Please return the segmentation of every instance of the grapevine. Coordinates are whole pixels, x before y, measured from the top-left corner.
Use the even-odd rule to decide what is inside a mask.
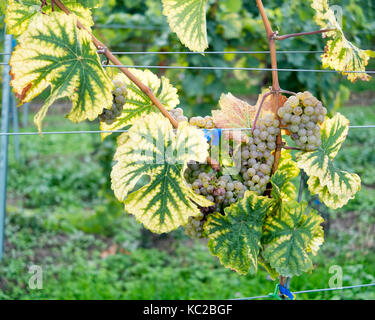
[[[316,10],[315,22],[323,29],[309,32],[281,35],[273,30],[261,0],[256,1],[269,43],[272,71],[272,85],[269,90],[260,94],[257,104],[253,106],[229,93],[221,95],[218,109],[204,117],[186,117],[180,105],[177,90],[166,77],[158,77],[151,72],[125,68],[106,46],[91,33],[93,22],[90,10],[98,4],[93,1],[44,1],[30,0],[27,4],[21,1],[9,0],[6,12],[7,31],[17,37],[19,42],[10,60],[13,89],[21,103],[29,101],[50,87],[50,94],[34,120],[40,131],[48,110],[57,99],[68,97],[73,103],[68,117],[72,122],[99,119],[103,140],[113,131],[129,127],[129,131],[119,136],[111,178],[112,188],[118,200],[124,204],[125,209],[147,228],[156,233],[170,232],[182,226],[190,237],[207,238],[209,251],[225,266],[242,274],[255,273],[260,265],[274,278],[279,277],[282,285],[287,277],[297,276],[313,268],[311,256],[317,253],[324,240],[321,216],[304,202],[296,201],[296,188],[293,181],[302,170],[307,174],[309,191],[331,208],[339,208],[355,197],[361,186],[359,175],[336,168],[334,160],[347,135],[349,121],[338,113],[330,117],[322,103],[309,91],[294,93],[281,88],[278,79],[276,42],[299,36],[323,35],[329,39],[326,52],[322,55],[323,67],[336,69],[352,81],[370,79],[365,70],[369,60],[375,53],[357,48],[347,40],[341,27],[337,22],[327,0],[311,0],[311,7]],[[163,10],[171,28],[191,51],[203,51],[209,46],[206,31],[206,14],[207,0],[162,0]],[[103,68],[99,55],[103,55],[122,73],[112,76]],[[285,138],[289,135],[294,145],[286,145]],[[298,149],[297,153],[292,155],[290,149]]]

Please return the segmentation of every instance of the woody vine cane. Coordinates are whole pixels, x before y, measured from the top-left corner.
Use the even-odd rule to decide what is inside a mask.
[[[279,36],[273,30],[264,8],[262,0],[256,0],[257,5],[262,18],[263,23],[265,28],[268,39],[270,52],[272,72],[272,94],[274,98],[272,103],[276,104],[273,109],[276,110],[275,114],[280,121],[280,117],[277,115],[277,110],[280,108],[280,103],[279,96],[281,88],[279,84],[277,67],[277,59],[276,40],[282,40],[287,39],[291,37],[307,35],[319,33],[323,33],[331,30],[329,29],[321,30],[305,33],[293,34],[289,35]],[[283,146],[281,131],[277,137],[276,143],[275,158],[274,164],[272,170],[272,174],[277,170],[280,158],[281,150]],[[280,277],[280,284],[284,286],[286,282],[286,277]],[[253,128],[254,129],[256,125],[256,121],[255,120]],[[261,110],[262,103],[259,108]]]

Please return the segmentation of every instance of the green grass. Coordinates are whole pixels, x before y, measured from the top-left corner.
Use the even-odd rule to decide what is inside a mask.
[[[12,138],[10,149],[6,243],[5,259],[1,262],[0,275],[0,299],[224,299],[263,295],[273,291],[274,282],[268,280],[266,272],[260,269],[256,275],[241,276],[221,266],[217,259],[209,254],[204,241],[193,241],[187,238],[180,229],[168,235],[155,236],[146,231],[130,216],[124,214],[122,206],[113,197],[108,184],[111,159],[114,148],[112,139],[101,143],[99,135],[91,134],[75,135],[53,135],[20,137],[22,161],[18,163],[14,158]],[[375,282],[374,234],[375,230],[375,180],[373,147],[375,142],[375,129],[351,129],[338,159],[338,165],[346,170],[355,171],[361,175],[363,186],[357,198],[342,209],[330,213],[330,230],[321,251],[314,259],[314,272],[291,279],[291,289],[295,291],[329,287],[330,266],[339,265],[343,271],[343,286],[348,285]],[[298,295],[298,299],[375,299],[375,288]],[[375,123],[375,106],[345,108],[341,111],[356,125]],[[97,124],[72,124],[58,115],[50,115],[44,126],[45,131],[97,129]],[[28,267],[34,263],[43,267],[43,290],[31,290],[28,286],[29,277]],[[116,253],[103,256],[115,244]],[[21,129],[35,131],[34,126]]]

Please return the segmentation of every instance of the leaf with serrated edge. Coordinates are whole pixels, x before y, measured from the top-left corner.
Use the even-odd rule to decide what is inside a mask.
[[[6,10],[5,21],[7,29],[7,33],[11,34],[17,37],[22,35],[26,31],[30,23],[35,19],[39,19],[43,15],[40,9],[41,5],[41,0],[29,0],[21,1],[9,0],[9,2]],[[92,17],[91,10],[74,0],[68,0],[64,2],[65,7],[73,14],[77,16],[81,23],[88,29],[94,24]],[[46,14],[52,14],[52,8],[50,2],[43,7],[43,12]],[[56,6],[53,8],[58,12],[63,12]]]
[[[76,17],[56,12],[49,15],[43,15],[34,20],[26,32],[22,35],[22,39],[15,49],[11,57],[10,62],[12,79],[11,83],[16,94],[22,103],[30,101],[50,86],[50,93],[42,107],[35,117],[34,120],[40,132],[43,119],[49,107],[59,98],[67,97],[73,102],[72,109],[67,116],[72,122],[79,122],[87,119],[94,120],[106,108],[110,108],[112,101],[112,83],[102,68],[95,46],[91,43],[91,36],[86,31],[80,30],[76,27]]]
[[[244,198],[224,210],[225,214],[224,216],[219,213],[209,215],[204,227],[205,232],[209,238],[208,247],[211,253],[219,258],[221,263],[226,267],[234,270],[241,274],[247,274],[249,271],[253,273],[257,271],[259,250],[261,245],[260,241],[262,234],[262,229],[263,221],[267,211],[272,204],[272,200],[267,197],[259,196],[254,192],[250,191],[246,191]]]
[[[291,181],[294,178],[298,176],[300,171],[298,167],[296,162],[292,160],[291,154],[289,150],[282,150],[281,156],[278,167],[277,171],[273,174],[270,180],[272,187],[272,197],[275,201],[279,202],[283,201],[289,201],[295,198],[296,194],[296,189],[294,185]]]
[[[298,162],[297,163],[299,168],[304,170],[310,178],[317,177],[320,185],[316,186],[317,180],[308,181],[309,189],[313,194],[318,194],[323,197],[319,198],[328,206],[332,208],[337,208],[341,207],[354,197],[356,193],[360,190],[361,184],[360,177],[356,174],[341,170],[336,167],[333,161],[346,137],[349,126],[349,120],[342,115],[338,113],[331,119],[327,118],[323,124],[321,131],[322,145],[316,151],[301,153],[297,155]]]
[[[370,50],[364,50],[360,49],[347,40],[340,25],[337,21],[333,10],[329,7],[328,0],[313,0],[311,7],[316,10],[315,21],[322,29],[334,29],[336,30],[324,33],[323,37],[332,38],[327,43],[325,51],[322,55],[322,63],[324,68],[330,68],[342,72],[342,74],[347,76],[349,80],[353,82],[359,79],[366,81],[370,81],[371,77],[365,73],[370,57],[375,57],[375,52]],[[355,71],[355,73],[349,73],[344,71]]]
[[[264,256],[267,262],[282,276],[289,277],[301,274],[312,269],[313,265],[308,253],[316,254],[320,245],[324,242],[321,224],[324,219],[313,210],[306,210],[307,202],[299,203],[292,201],[283,207],[280,217],[269,217],[266,222],[264,235],[262,242],[264,245]]]
[[[186,123],[181,123],[176,133],[168,120],[162,114],[152,113],[135,123],[121,140],[114,158],[116,162],[111,172],[112,187],[117,198],[125,203],[125,210],[129,213],[135,215],[136,219],[152,232],[159,233],[168,232],[186,224],[190,216],[197,216],[200,212],[198,205],[204,208],[213,204],[202,196],[196,195],[184,180],[182,173],[188,161],[204,162],[208,156],[209,145],[204,137],[203,131],[190,126]],[[149,176],[150,181],[139,189],[133,192],[136,183],[145,175]]]
[[[176,33],[182,43],[192,51],[201,52],[205,50],[208,46],[206,24],[206,10],[207,0],[162,0],[163,6],[163,14],[166,16],[172,31]]]
[[[318,177],[314,176],[310,176],[307,182],[310,193],[318,195],[320,200],[328,207],[333,209],[337,209],[342,207],[347,204],[349,200],[354,199],[355,195],[350,192],[346,194],[344,193],[336,194],[338,193],[330,193],[327,186],[322,186],[322,185]],[[348,179],[353,181],[351,183],[360,185],[361,181],[357,175],[353,175],[353,176],[346,172]]]
[[[109,125],[104,122],[101,122],[100,127],[102,131],[120,130],[126,126],[132,124],[138,120],[151,113],[159,113],[159,109],[155,106],[148,96],[144,93],[130,80],[123,74],[117,74],[113,80],[119,80],[126,84],[127,88],[126,102],[123,108],[122,114],[118,117],[117,117],[113,123]],[[168,111],[174,108],[179,104],[179,99],[177,93],[177,89],[172,86],[166,77],[159,78],[149,70],[144,71],[135,69],[128,69],[149,88],[150,88],[155,95],[165,107]],[[111,134],[111,133],[106,132],[101,134],[103,139],[104,138]]]

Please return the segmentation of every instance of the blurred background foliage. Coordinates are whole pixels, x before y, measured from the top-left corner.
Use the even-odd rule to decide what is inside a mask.
[[[185,236],[182,227],[168,235],[155,235],[142,228],[131,216],[124,213],[123,206],[114,198],[109,179],[116,139],[116,133],[102,142],[98,134],[67,135],[19,136],[21,159],[15,157],[15,137],[10,138],[9,157],[5,259],[0,263],[0,299],[225,299],[266,294],[274,289],[274,284],[261,269],[257,275],[240,276],[221,266],[217,259],[209,254],[204,240],[192,240]],[[333,265],[342,266],[344,275],[343,286],[375,282],[375,158],[373,150],[375,143],[375,129],[352,129],[337,159],[338,167],[360,174],[363,184],[358,196],[342,209],[333,212],[322,206],[317,208],[325,218],[326,241],[318,255],[314,259],[314,271],[292,279],[291,290],[304,290],[328,287],[330,277],[329,268]],[[158,0],[105,0],[105,6],[95,10],[95,34],[114,51],[188,51],[170,31]],[[151,70],[160,75],[167,75],[179,91],[186,115],[208,114],[215,107],[222,92],[230,92],[254,103],[259,92],[270,84],[269,72],[186,70],[166,70]],[[332,112],[338,109],[356,125],[375,124],[375,99],[374,80],[352,84],[335,74],[280,72],[281,87],[294,91],[310,90],[322,99]],[[210,8],[208,14],[209,51],[268,50],[264,29],[254,1],[230,0],[210,1]],[[244,54],[206,55],[120,55],[123,64],[189,66],[270,67],[268,54]],[[330,1],[343,7],[344,15],[344,28],[349,39],[362,48],[375,49],[375,4],[370,0]],[[280,34],[316,30],[309,1],[288,0],[269,0],[264,2],[273,24]],[[45,120],[44,131],[98,130],[98,121],[72,124],[63,116],[70,107],[65,103],[56,103]],[[279,53],[279,68],[302,68],[321,69],[319,54],[283,54]],[[375,299],[375,291],[369,288],[352,290],[301,295],[297,299]],[[279,42],[279,50],[324,50],[324,40],[318,35]],[[37,264],[43,267],[43,290],[31,290],[27,285],[30,277],[28,266]],[[40,101],[34,101],[30,106],[29,124],[20,131],[36,131],[32,121],[33,115],[40,106]],[[3,32],[0,36],[0,51],[3,51]],[[304,196],[314,205],[314,199]],[[374,62],[368,68],[374,70]],[[4,26],[0,17],[0,28]]]
[[[188,51],[170,30],[162,11],[161,1],[149,0],[144,1],[124,0],[111,0],[106,2],[105,6],[95,11],[96,25],[95,34],[111,47],[115,51]],[[209,70],[152,70],[157,73],[165,74],[179,90],[182,106],[188,106],[187,115],[208,113],[212,107],[216,106],[221,93],[230,91],[234,94],[245,96],[261,93],[261,88],[270,85],[270,72],[264,72]],[[255,2],[238,0],[209,0],[209,8],[207,14],[207,24],[209,43],[208,51],[268,51],[268,44],[263,26]],[[177,55],[122,55],[121,59],[124,64],[183,66],[236,67],[270,68],[269,54]],[[280,81],[282,88],[295,92],[309,90],[317,95],[329,109],[338,109],[349,97],[350,83],[336,74],[301,72],[280,72]],[[329,1],[333,5],[340,5],[343,10],[343,26],[349,39],[362,49],[375,49],[374,27],[375,5],[371,0],[345,0],[343,1]],[[317,26],[313,20],[314,13],[309,1],[292,0],[288,1],[271,0],[266,2],[267,12],[274,27],[281,34],[317,30]],[[286,54],[280,53],[278,57],[279,61],[279,68],[306,69],[321,69],[320,54]],[[300,37],[278,42],[278,50],[283,51],[301,50],[306,51],[324,51],[325,40],[319,35],[305,37]]]

